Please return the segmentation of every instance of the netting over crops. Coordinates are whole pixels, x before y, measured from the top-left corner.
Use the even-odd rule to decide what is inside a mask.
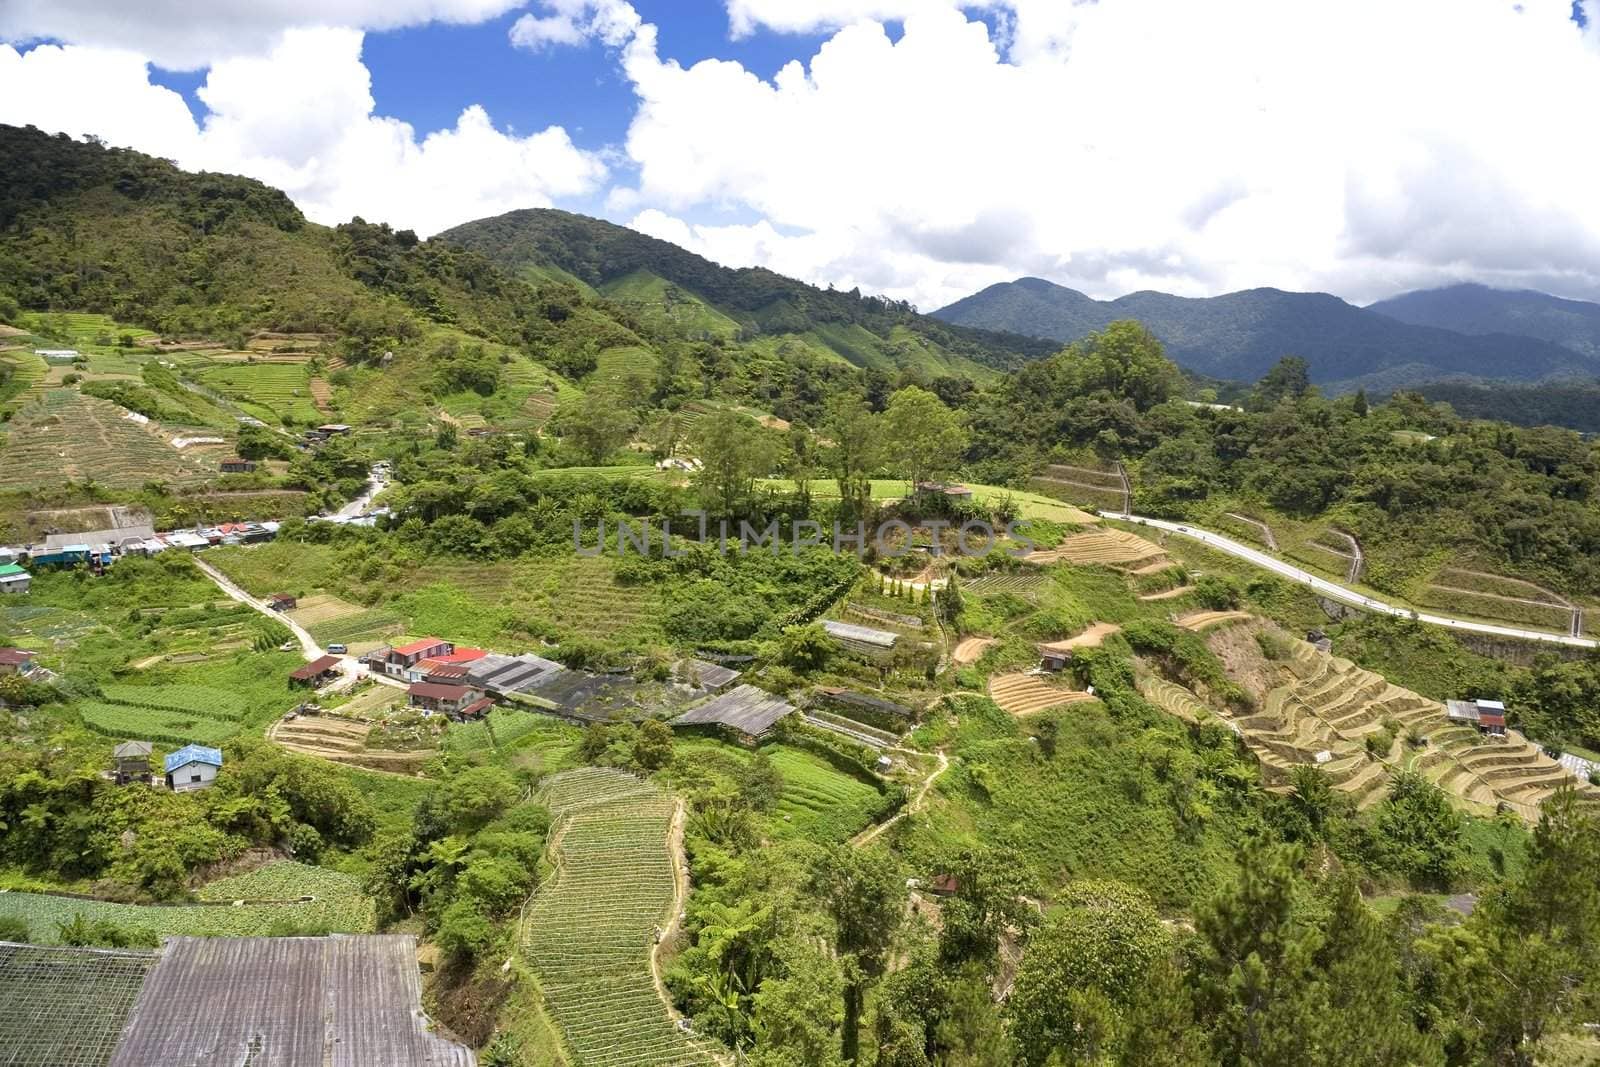
[[[109,1060],[157,953],[54,947],[0,943],[0,1063],[8,1067],[103,1067]]]

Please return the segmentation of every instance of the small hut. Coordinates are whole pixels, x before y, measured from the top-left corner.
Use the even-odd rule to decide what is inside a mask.
[[[116,746],[113,751],[115,779],[117,784],[122,785],[134,782],[148,782],[150,777],[150,761],[153,745],[148,742],[130,740]]]

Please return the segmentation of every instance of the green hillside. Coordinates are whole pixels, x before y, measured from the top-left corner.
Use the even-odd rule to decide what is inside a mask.
[[[1008,368],[1048,354],[1055,346],[1050,342],[950,325],[919,314],[910,305],[852,292],[822,289],[759,268],[729,269],[669,243],[603,221],[556,210],[522,210],[458,226],[439,235],[438,240],[479,252],[509,269],[561,269],[618,299],[652,306],[654,315],[669,315],[665,300],[667,286],[676,287],[673,301],[693,328],[721,336],[710,325],[725,320],[739,325],[744,337],[801,337],[859,367],[883,369],[913,368],[933,373],[973,372],[975,367]]]

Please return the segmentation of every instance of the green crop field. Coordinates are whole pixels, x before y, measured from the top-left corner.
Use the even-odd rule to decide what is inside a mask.
[[[69,312],[41,312],[22,315],[20,325],[55,344],[76,349],[84,354],[106,354],[127,351],[138,354],[149,350],[121,345],[124,336],[134,342],[156,336],[151,330],[135,326],[119,324],[109,316],[101,314]]]
[[[604,296],[626,305],[641,321],[661,329],[668,329],[697,337],[736,338],[742,328],[740,324],[694,294],[648,271],[640,270],[607,282],[603,287]]]
[[[835,768],[822,759],[807,752],[776,746],[766,750],[783,779],[783,789],[777,807],[778,819],[771,821],[773,835],[833,842],[845,840],[866,826],[882,802],[881,794],[872,786]]]
[[[657,358],[649,349],[638,346],[626,346],[606,349],[599,354],[591,380],[617,383],[630,378],[642,379],[648,386],[654,382],[658,364]]]
[[[217,477],[214,458],[192,449],[181,451],[155,431],[125,417],[125,411],[117,405],[67,389],[52,389],[32,399],[16,412],[0,455],[0,489],[33,489],[88,479],[112,488],[137,488],[153,480],[175,485],[191,485]]]
[[[109,737],[146,740],[178,746],[193,743],[215,746],[238,732],[240,726],[234,722],[201,716],[188,712],[170,711],[131,705],[96,702],[86,702],[76,705],[86,727]]]
[[[319,421],[321,414],[311,400],[308,367],[301,363],[259,362],[254,364],[244,363],[216,364],[195,373],[196,378],[203,384],[235,399],[252,415],[270,421],[313,423]]]
[[[544,740],[569,746],[576,738],[575,728],[561,721],[538,712],[507,707],[498,707],[491,711],[486,720],[450,724],[444,739],[444,747],[449,751],[461,753],[487,752],[491,748],[522,747],[528,738],[539,737],[534,746],[544,750]]]
[[[655,928],[665,921],[674,897],[674,865],[667,841],[674,805],[667,793],[622,771],[586,767],[555,776],[545,784],[544,799],[553,816],[552,839],[557,841],[556,874],[536,893],[523,924],[523,949],[540,979],[548,1005],[578,1062],[616,1067],[679,1067],[711,1063],[710,1056],[675,1030],[652,981],[649,961]]]
[[[325,646],[330,642],[349,643],[367,640],[381,640],[400,632],[404,625],[404,618],[394,611],[383,609],[373,609],[334,619],[307,627],[314,639]]]
[[[59,944],[58,923],[68,922],[79,913],[89,921],[109,921],[123,929],[153,936],[194,936],[239,937],[312,930],[353,933],[372,932],[376,926],[373,902],[362,894],[358,879],[329,870],[281,860],[249,873],[209,883],[198,892],[204,904],[163,906],[122,904],[24,892],[0,892],[0,917],[16,917],[27,923],[32,940],[46,944]],[[240,900],[265,902],[232,905]]]
[[[234,693],[199,685],[176,684],[148,686],[128,685],[108,685],[103,687],[103,694],[110,702],[192,714],[210,718],[237,720],[243,716],[245,709],[243,700]]]

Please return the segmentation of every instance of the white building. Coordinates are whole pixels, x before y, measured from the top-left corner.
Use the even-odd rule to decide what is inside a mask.
[[[166,756],[164,762],[165,779],[168,787],[175,792],[184,792],[206,788],[214,781],[222,765],[222,755],[218,749],[196,745],[190,745]]]

